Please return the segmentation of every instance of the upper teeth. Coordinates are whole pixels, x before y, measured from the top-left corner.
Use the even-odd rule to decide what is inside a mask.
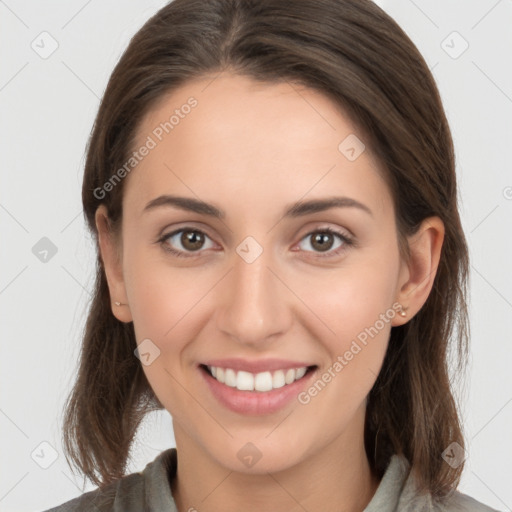
[[[263,392],[282,387],[295,381],[303,377],[307,371],[307,367],[303,367],[295,369],[279,370],[273,372],[267,371],[255,374],[244,371],[236,371],[232,369],[211,366],[207,366],[214,378],[220,382],[243,391],[259,391]]]

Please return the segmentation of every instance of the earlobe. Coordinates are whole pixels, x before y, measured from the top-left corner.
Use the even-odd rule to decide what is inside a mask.
[[[444,224],[440,218],[436,216],[424,220],[417,231],[408,238],[410,257],[407,262],[402,262],[402,268],[400,272],[400,281],[398,285],[398,293],[397,300],[407,312],[406,318],[398,315],[394,318],[393,325],[401,325],[407,322],[419,311],[426,301],[432,289],[440,259],[445,230]]]
[[[122,322],[131,322],[132,318],[127,298],[122,267],[122,260],[117,242],[111,230],[109,220],[107,209],[104,205],[100,205],[96,211],[95,216],[95,221],[98,234],[98,245],[110,293],[112,312],[117,319]]]

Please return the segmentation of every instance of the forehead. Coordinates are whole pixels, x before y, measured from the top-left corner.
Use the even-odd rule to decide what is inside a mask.
[[[134,151],[144,146],[150,147],[127,178],[125,200],[141,212],[147,202],[161,194],[179,192],[214,202],[217,195],[224,203],[227,199],[233,206],[263,209],[272,204],[290,203],[304,196],[347,195],[365,197],[377,210],[389,208],[390,197],[375,160],[363,136],[339,107],[318,91],[290,82],[274,83],[257,82],[246,77],[226,73],[189,82],[161,98],[146,115],[138,128]]]

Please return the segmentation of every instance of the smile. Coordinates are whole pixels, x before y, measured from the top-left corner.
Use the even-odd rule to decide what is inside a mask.
[[[303,377],[311,367],[292,368],[273,371],[274,372],[267,371],[256,373],[256,374],[241,370],[237,371],[231,368],[225,368],[213,366],[206,366],[207,369],[211,376],[221,383],[237,389],[241,391],[248,391],[265,392],[280,388],[289,385]]]
[[[243,370],[236,370],[232,368],[201,364],[198,368],[203,381],[217,402],[224,407],[239,414],[248,415],[262,415],[274,413],[295,402],[297,397],[309,384],[318,372],[318,366],[300,366],[296,368],[278,369],[272,371],[268,370],[254,373]]]

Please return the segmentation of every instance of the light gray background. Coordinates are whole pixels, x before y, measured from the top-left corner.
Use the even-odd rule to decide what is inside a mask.
[[[2,271],[0,278],[1,335],[0,380],[0,511],[44,510],[94,488],[73,475],[67,466],[60,441],[63,403],[73,381],[84,317],[92,284],[93,258],[92,245],[82,219],[80,194],[85,144],[107,79],[130,38],[148,17],[167,2],[161,1],[0,1],[0,115],[1,171],[0,206]],[[468,446],[466,469],[459,490],[499,510],[512,510],[512,342],[512,281],[511,262],[512,177],[510,151],[512,139],[512,2],[508,0],[457,1],[385,0],[377,2],[404,28],[426,58],[440,89],[455,141],[463,221],[471,252],[471,362],[465,391],[461,393]],[[170,416],[164,411],[147,419],[137,440],[130,472],[141,469],[161,451],[174,445]],[[45,236],[57,247],[57,254],[42,263],[31,250]],[[59,43],[55,53],[43,59],[30,45],[37,47],[40,53],[51,50],[52,38]],[[470,46],[458,57],[466,41]]]

